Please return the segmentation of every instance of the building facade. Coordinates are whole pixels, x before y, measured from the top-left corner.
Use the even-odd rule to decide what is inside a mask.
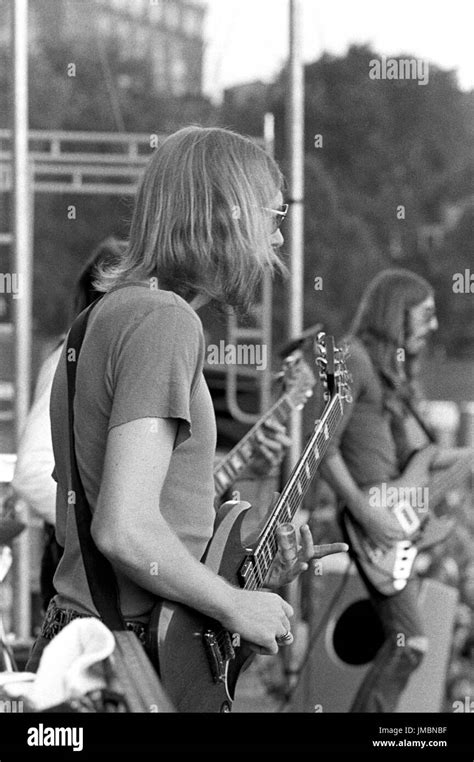
[[[39,45],[44,38],[49,41],[98,37],[100,41],[117,41],[122,60],[143,61],[149,64],[152,87],[156,93],[173,96],[200,96],[202,92],[202,82],[206,4],[197,0],[33,0],[29,5],[30,18],[29,27],[30,46]],[[1,21],[0,46],[10,43],[10,3],[6,0],[0,0]]]

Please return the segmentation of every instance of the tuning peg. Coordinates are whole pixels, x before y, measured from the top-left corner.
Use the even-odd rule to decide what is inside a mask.
[[[318,351],[324,353],[326,352],[326,348],[325,344],[326,334],[323,332],[319,332],[321,333],[318,333],[316,338],[314,342],[315,348]]]

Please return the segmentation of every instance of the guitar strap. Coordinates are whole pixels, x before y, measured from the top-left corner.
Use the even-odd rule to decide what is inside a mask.
[[[407,399],[403,398],[403,402],[408,410],[424,432],[431,443],[434,444],[438,441],[433,430],[423,419],[418,412],[410,399],[406,398]]]
[[[385,384],[392,392],[397,400],[402,412],[402,416],[411,416],[416,422],[426,437],[429,443],[436,444],[437,438],[433,429],[423,418],[417,410],[407,389],[397,386],[392,378],[378,367],[377,370],[382,380]],[[400,464],[402,469],[407,463],[411,456],[419,447],[411,446],[407,437],[405,424],[401,423],[406,447],[405,456]],[[391,412],[394,422],[400,418],[400,414],[395,411],[389,403],[387,407]]]
[[[158,676],[158,657],[154,663],[150,660],[148,648],[144,648],[136,633],[128,630],[121,612],[118,585],[112,566],[99,550],[93,540],[91,533],[92,515],[79,472],[76,456],[74,434],[74,399],[75,395],[77,363],[91,312],[102,297],[102,295],[76,318],[67,337],[66,361],[67,365],[69,449],[70,469],[70,487],[75,500],[74,506],[78,536],[86,575],[92,599],[102,621],[113,632],[115,643],[113,666],[115,675],[122,690],[130,712],[150,712],[152,707],[161,712],[172,712],[176,711],[162,685]]]
[[[75,515],[78,535],[85,571],[93,602],[104,624],[111,630],[126,630],[125,624],[120,609],[117,581],[111,565],[99,550],[92,539],[91,530],[92,515],[79,472],[76,457],[74,431],[74,405],[77,365],[90,314],[102,297],[99,297],[75,319],[67,338],[66,360],[67,372],[70,478],[69,493],[73,495]]]

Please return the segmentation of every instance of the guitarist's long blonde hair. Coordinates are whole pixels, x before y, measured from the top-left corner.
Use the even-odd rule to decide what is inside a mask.
[[[218,303],[245,309],[252,303],[253,296],[264,270],[285,269],[271,244],[269,229],[269,210],[283,186],[283,177],[275,161],[254,141],[227,129],[190,126],[180,130],[164,139],[150,159],[137,192],[128,248],[119,264],[100,267],[94,286],[101,292],[128,280],[157,278],[159,288],[171,290],[188,300],[199,293]]]

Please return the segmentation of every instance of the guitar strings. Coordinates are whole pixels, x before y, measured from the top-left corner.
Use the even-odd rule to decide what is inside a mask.
[[[342,409],[340,398],[338,394],[332,401],[334,404],[328,409],[326,421],[322,418],[318,423],[318,427],[304,449],[303,454],[292,475],[280,499],[285,505],[283,512],[286,511],[290,520],[296,512],[307,489],[314,475],[310,479],[303,469],[310,460],[314,459],[314,466],[318,465],[322,458],[331,438],[332,434],[319,443],[318,438],[322,434],[323,426],[334,427],[334,431],[338,421],[338,417]],[[253,590],[263,585],[274,557],[278,545],[275,534],[282,517],[280,512],[279,517],[275,514],[270,520],[262,535],[260,542],[253,555],[254,563],[243,588]],[[301,494],[297,494],[297,486],[303,473],[305,477],[306,483],[300,484],[302,490]],[[314,448],[317,444],[320,456],[316,459]],[[339,409],[335,403],[339,400]]]
[[[275,534],[276,529],[282,518],[281,513],[279,522],[276,515],[271,519],[257,548],[254,555],[255,565],[249,575],[246,585],[252,589],[262,585],[265,579],[272,562],[277,545]],[[311,481],[305,473],[301,494],[296,494],[296,482],[300,480],[302,468],[305,461],[314,460],[314,466],[317,462],[314,453],[314,445],[321,433],[320,427],[307,445],[306,452],[302,457],[301,462],[290,480],[294,482],[290,487],[285,503],[284,511],[286,511],[290,520],[298,508],[302,497]],[[327,419],[326,424],[330,424],[335,415],[333,408]],[[330,441],[325,439],[319,446],[320,450]],[[321,460],[321,455],[317,460]]]

